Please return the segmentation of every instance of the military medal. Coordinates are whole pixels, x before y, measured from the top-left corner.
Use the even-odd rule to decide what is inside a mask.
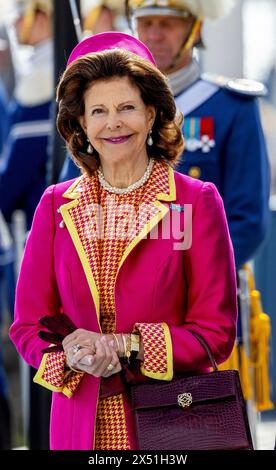
[[[214,119],[211,117],[195,117],[191,118],[186,118],[184,122],[184,128],[185,146],[186,150],[192,152],[200,150],[204,153],[208,153],[215,146],[214,131]]]

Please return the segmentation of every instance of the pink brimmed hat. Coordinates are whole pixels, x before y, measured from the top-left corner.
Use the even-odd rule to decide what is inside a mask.
[[[71,53],[67,63],[67,67],[78,58],[85,55],[90,53],[94,53],[102,51],[111,49],[118,48],[124,49],[137,55],[147,60],[156,66],[156,63],[153,56],[149,50],[141,41],[134,37],[128,34],[120,32],[103,32],[105,33],[100,33],[87,38],[82,41],[75,47]]]

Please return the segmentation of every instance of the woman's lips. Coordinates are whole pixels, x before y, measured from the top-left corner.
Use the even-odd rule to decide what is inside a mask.
[[[132,136],[130,135],[126,136],[124,136],[109,138],[104,138],[104,140],[110,143],[115,144],[120,144],[125,142]]]

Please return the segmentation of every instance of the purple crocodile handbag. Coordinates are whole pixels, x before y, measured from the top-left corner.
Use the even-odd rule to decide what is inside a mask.
[[[198,340],[206,350],[214,370],[213,372],[187,376],[181,376],[174,378],[171,382],[154,381],[144,384],[131,386],[132,406],[135,414],[136,428],[139,450],[240,450],[244,449],[253,450],[252,442],[244,398],[242,392],[238,371],[234,370],[218,371],[217,365],[208,345],[198,333],[190,331]]]

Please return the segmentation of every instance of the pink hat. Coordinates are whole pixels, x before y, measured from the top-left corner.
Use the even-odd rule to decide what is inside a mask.
[[[104,32],[92,36],[87,38],[82,41],[75,47],[71,53],[67,63],[67,66],[80,57],[90,53],[94,53],[110,49],[119,48],[127,50],[147,60],[156,66],[156,63],[150,51],[141,41],[134,37],[125,33],[119,32]]]

